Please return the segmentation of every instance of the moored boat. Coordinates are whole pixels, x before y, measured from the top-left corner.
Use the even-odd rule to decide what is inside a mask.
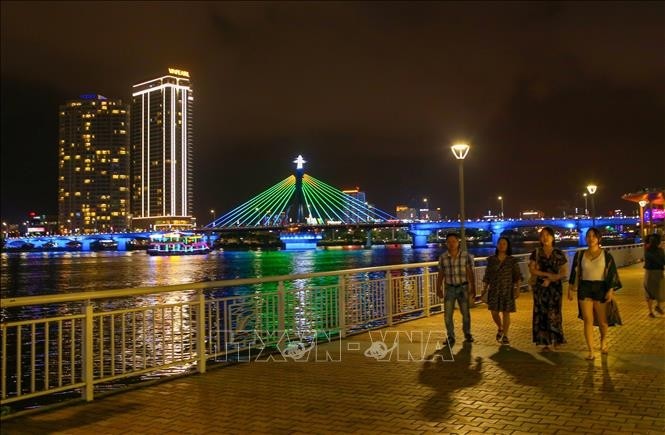
[[[175,232],[150,235],[151,242],[147,252],[150,255],[159,256],[182,255],[189,255],[206,254],[210,252],[210,248],[206,242],[202,240],[202,236],[198,234],[194,234]]]
[[[144,237],[137,237],[130,240],[126,242],[126,248],[128,251],[141,250],[147,250],[150,245],[150,238]]]
[[[95,241],[90,244],[90,249],[93,251],[116,251],[118,248],[118,242],[112,239],[100,239]]]

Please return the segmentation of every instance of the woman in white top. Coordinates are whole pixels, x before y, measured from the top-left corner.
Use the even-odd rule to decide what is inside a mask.
[[[600,247],[601,236],[599,231],[595,228],[591,228],[587,231],[586,238],[588,249],[576,253],[574,258],[569,281],[568,299],[573,300],[572,292],[578,291],[578,299],[581,315],[584,322],[584,331],[588,352],[586,359],[590,361],[594,360],[593,345],[593,336],[594,314],[596,318],[600,331],[601,345],[601,353],[608,353],[607,337],[608,325],[606,310],[606,306],[614,297],[614,292],[621,288],[614,260],[611,254]]]

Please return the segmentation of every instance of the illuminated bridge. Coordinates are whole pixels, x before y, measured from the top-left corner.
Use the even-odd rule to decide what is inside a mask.
[[[321,238],[318,230],[350,227],[366,229],[367,240],[366,245],[371,245],[371,228],[398,227],[406,228],[412,237],[414,248],[426,247],[428,238],[437,230],[454,229],[461,227],[459,221],[437,222],[402,222],[387,213],[369,205],[305,173],[303,167],[305,161],[301,155],[293,162],[297,164],[295,173],[210,223],[202,231],[210,233],[238,230],[280,230],[280,238],[287,248],[315,248],[317,240]],[[510,220],[472,221],[465,222],[465,227],[484,230],[492,233],[492,240],[494,244],[503,232],[522,227],[540,227],[547,226],[570,230],[576,229],[582,235],[593,225],[593,219],[558,219]],[[637,224],[638,218],[595,218],[595,225],[617,227]],[[578,243],[585,244],[584,236]]]
[[[589,218],[585,219],[572,219],[556,218],[527,220],[517,219],[497,220],[465,221],[465,228],[484,230],[492,233],[492,241],[494,246],[503,232],[519,228],[539,228],[547,226],[557,229],[576,230],[581,236],[578,241],[580,246],[586,245],[585,235],[587,230],[593,226],[600,227],[621,227],[627,225],[636,225],[640,222],[638,217],[598,217],[594,220]],[[433,233],[439,230],[460,228],[460,221],[448,221],[446,222],[428,222],[412,223],[408,225],[409,231],[413,239],[413,247],[427,247],[427,239]]]
[[[401,226],[395,217],[331,186],[322,181],[304,173],[304,159],[300,154],[295,161],[296,165],[295,173],[206,225],[206,232],[235,229],[257,229],[280,230],[280,239],[288,249],[315,248],[317,240],[322,239],[317,229],[324,228],[353,226],[372,227],[383,227],[390,222],[395,226]]]
[[[207,241],[212,242],[224,232],[263,231],[278,231],[286,249],[314,249],[321,237],[322,229],[341,229],[354,228],[366,230],[366,246],[371,246],[372,228],[405,228],[411,236],[415,248],[426,247],[428,238],[434,233],[441,230],[459,230],[460,221],[430,222],[407,222],[398,220],[389,214],[304,173],[302,156],[297,156],[295,173],[218,218],[196,232],[208,234]],[[537,228],[545,226],[567,230],[575,230],[582,235],[595,224],[592,219],[571,219],[553,218],[530,220],[515,219],[482,221],[465,221],[465,227],[490,232],[494,245],[503,232],[525,227]],[[111,239],[117,243],[118,250],[126,250],[135,238],[149,238],[150,233],[136,233],[97,234],[70,236],[24,237],[7,239],[8,244],[24,242],[32,244],[39,250],[48,244],[58,249],[65,249],[68,243],[75,241],[80,242],[84,251],[90,250],[95,241]],[[595,226],[620,228],[625,225],[637,225],[640,220],[636,217],[608,218],[596,217]],[[586,244],[583,235],[579,241],[580,246]]]

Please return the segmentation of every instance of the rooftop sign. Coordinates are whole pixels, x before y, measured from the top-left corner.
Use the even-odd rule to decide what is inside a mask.
[[[168,68],[169,75],[170,74],[188,78],[190,77],[190,75],[188,71],[172,68]]]

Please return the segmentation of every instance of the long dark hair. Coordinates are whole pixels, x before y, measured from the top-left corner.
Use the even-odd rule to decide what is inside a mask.
[[[552,239],[553,239],[552,244],[553,248],[555,245],[555,237],[554,230],[550,227],[543,227],[541,231],[541,232],[544,231],[551,235]],[[542,247],[542,242],[541,245]]]
[[[512,249],[510,241],[507,237],[503,236],[500,236],[496,244],[497,246],[495,250],[495,255],[496,257],[499,253],[498,249],[498,245],[501,240],[505,240],[507,242],[507,246],[506,255],[508,256],[512,256]]]
[[[594,235],[598,240],[599,244],[601,243],[602,237],[600,232],[597,228],[593,227],[592,227],[588,229],[585,237],[588,237],[589,233],[594,234]]]
[[[647,250],[650,251],[657,251],[660,246],[661,241],[661,237],[659,233],[655,233],[648,236],[647,237]]]

